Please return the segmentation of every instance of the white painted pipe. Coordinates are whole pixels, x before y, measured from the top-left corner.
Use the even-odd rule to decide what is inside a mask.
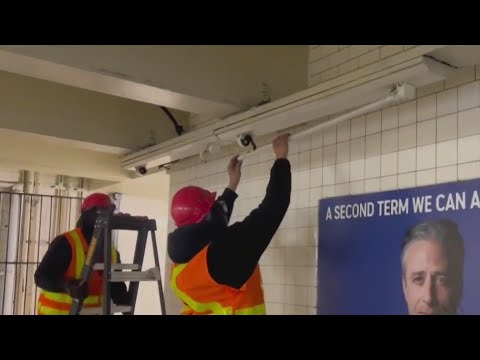
[[[28,262],[29,249],[32,240],[30,237],[33,232],[31,231],[32,221],[32,213],[33,199],[32,195],[34,191],[34,171],[25,170],[24,173],[23,205],[22,212],[22,221],[20,238],[17,261]],[[25,306],[27,289],[23,282],[27,277],[27,266],[24,265],[20,266],[16,275],[17,279],[17,292],[14,306],[22,312]]]
[[[7,244],[8,249],[7,252],[7,262],[13,264],[7,264],[6,269],[6,274],[4,295],[3,315],[14,315],[14,297],[16,273],[16,267],[13,263],[17,261],[17,254],[19,237],[20,223],[20,214],[21,194],[10,194],[10,213]]]
[[[331,119],[315,126],[291,135],[289,140],[295,140],[311,134],[323,129],[337,124],[346,120],[358,117],[391,105],[400,101],[409,99],[414,97],[415,93],[415,89],[410,85],[407,84],[398,85],[388,96],[384,98],[361,107]],[[255,151],[251,151],[243,154],[237,159],[242,160],[250,154],[264,150],[271,146],[270,143],[257,148]]]

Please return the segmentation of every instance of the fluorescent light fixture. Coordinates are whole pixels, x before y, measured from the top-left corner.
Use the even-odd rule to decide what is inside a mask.
[[[140,165],[152,169],[170,162],[200,155],[209,149],[235,144],[239,136],[249,134],[254,138],[266,136],[304,125],[321,118],[346,111],[350,112],[308,130],[309,133],[345,120],[368,113],[397,102],[415,97],[415,87],[436,82],[443,79],[452,71],[451,67],[425,57],[419,57],[349,82],[332,86],[325,84],[319,84],[276,101],[229,116],[181,136],[143,150],[122,157],[121,164],[124,169],[133,170]],[[301,132],[293,135],[293,139],[303,136]],[[391,93],[392,84],[397,84]]]
[[[363,106],[355,109],[349,112],[328,120],[322,123],[307,129],[298,132],[291,135],[290,139],[295,140],[304,137],[328,127],[333,126],[346,120],[358,117],[364,115],[400,102],[414,99],[416,95],[416,89],[412,85],[406,84],[397,84],[395,88],[391,91],[389,95],[384,98]],[[271,145],[266,144],[253,151],[244,154],[239,157],[239,160],[243,160],[248,155],[265,149]]]

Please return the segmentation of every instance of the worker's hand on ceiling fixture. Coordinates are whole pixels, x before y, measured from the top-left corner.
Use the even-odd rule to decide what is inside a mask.
[[[238,160],[239,155],[235,155],[230,161],[227,167],[227,171],[229,176],[229,183],[228,188],[235,192],[237,188],[240,181],[241,175],[241,171],[242,161]]]
[[[288,154],[289,146],[288,141],[289,143],[289,138],[290,134],[283,134],[285,135],[278,136],[273,142],[273,150],[276,156],[276,159],[285,158],[287,158]]]

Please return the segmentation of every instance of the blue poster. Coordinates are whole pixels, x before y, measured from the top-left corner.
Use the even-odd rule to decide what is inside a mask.
[[[401,315],[471,314],[480,314],[480,180],[470,180],[408,189],[322,199],[319,204],[318,288],[317,305],[317,314]]]

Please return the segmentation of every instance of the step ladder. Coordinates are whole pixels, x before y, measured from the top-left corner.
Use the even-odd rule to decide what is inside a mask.
[[[94,270],[103,270],[103,299],[101,308],[82,308],[84,299],[73,299],[70,315],[110,315],[116,313],[121,313],[133,316],[140,282],[145,281],[156,281],[158,285],[159,296],[162,315],[166,315],[165,304],[155,232],[157,229],[155,220],[144,217],[119,213],[114,215],[112,208],[98,210],[94,230],[81,275],[82,282],[88,282]],[[132,264],[111,264],[112,243],[111,230],[125,230],[138,231],[133,262]],[[127,306],[114,306],[111,299],[111,282],[129,282],[128,291],[129,298],[131,303]],[[149,231],[152,240],[155,267],[142,271],[144,256]],[[104,263],[98,263],[102,250]]]

